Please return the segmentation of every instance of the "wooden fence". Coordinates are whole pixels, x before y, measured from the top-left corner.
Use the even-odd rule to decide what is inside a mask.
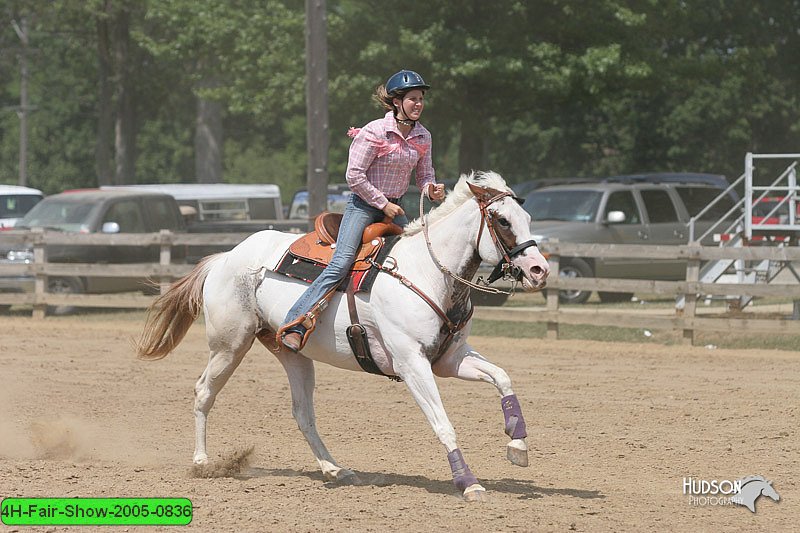
[[[701,317],[696,314],[697,295],[783,297],[800,300],[800,283],[774,284],[702,283],[698,281],[701,265],[704,261],[726,259],[753,261],[769,260],[800,263],[800,247],[752,247],[730,248],[689,245],[679,246],[549,243],[542,246],[543,251],[550,253],[549,261],[553,272],[557,272],[561,257],[668,259],[683,259],[687,261],[686,278],[682,281],[665,281],[601,278],[561,278],[551,274],[546,293],[546,306],[542,308],[522,308],[505,307],[477,310],[474,317],[487,320],[538,322],[546,322],[548,338],[558,338],[559,324],[586,324],[603,326],[677,330],[682,332],[684,343],[693,344],[695,330],[722,331],[744,331],[779,334],[800,334],[800,321],[744,317]],[[635,310],[608,311],[581,306],[559,307],[558,289],[654,294],[675,297],[684,296],[685,304],[683,310],[665,310],[664,314],[654,315]]]
[[[558,271],[560,257],[671,259],[679,258],[687,260],[686,279],[681,281],[667,281],[597,278],[562,278],[553,274],[549,279],[545,306],[536,308],[493,307],[476,309],[475,317],[488,320],[546,322],[548,337],[558,338],[559,324],[584,324],[665,329],[682,331],[685,342],[692,343],[695,330],[742,331],[781,334],[800,334],[800,321],[735,317],[703,317],[696,314],[697,295],[782,297],[800,300],[800,283],[776,284],[744,284],[702,283],[698,282],[701,263],[711,260],[728,259],[751,261],[772,260],[800,264],[800,247],[753,247],[731,248],[695,246],[611,245],[564,243],[547,243],[541,250],[549,253],[553,273]],[[44,317],[47,306],[66,305],[79,307],[144,308],[152,302],[152,297],[141,294],[72,294],[47,292],[47,277],[146,277],[160,282],[162,292],[174,280],[188,273],[194,265],[171,263],[171,249],[176,246],[197,247],[233,247],[249,234],[195,234],[163,232],[152,234],[72,234],[48,231],[0,232],[0,246],[33,247],[33,261],[29,263],[0,263],[0,277],[27,276],[34,278],[33,291],[26,293],[0,293],[0,305],[26,304],[33,306],[33,317]],[[665,315],[652,315],[630,310],[615,311],[591,309],[587,306],[559,307],[558,292],[562,289],[654,294],[686,298],[683,310],[665,310]],[[46,250],[49,245],[137,246],[160,246],[160,259],[158,263],[96,264],[47,262]]]

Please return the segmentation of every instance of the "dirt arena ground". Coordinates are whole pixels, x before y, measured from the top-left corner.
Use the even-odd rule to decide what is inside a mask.
[[[136,360],[129,343],[142,327],[138,315],[33,319],[22,317],[0,317],[0,497],[189,497],[194,504],[194,518],[188,529],[199,531],[702,531],[790,531],[800,523],[800,456],[797,449],[800,412],[800,352],[756,350],[740,351],[593,342],[472,338],[474,346],[510,373],[527,420],[531,467],[515,467],[506,460],[503,421],[497,393],[491,385],[439,380],[441,393],[467,462],[489,492],[489,502],[463,503],[452,484],[446,454],[403,385],[382,378],[317,366],[316,408],[320,432],[339,463],[355,470],[365,483],[360,486],[336,486],[325,482],[291,416],[287,379],[275,358],[256,345],[221,394],[209,420],[209,455],[216,460],[254,446],[250,466],[237,476],[206,479],[193,476],[193,384],[206,362],[203,326],[196,323],[178,350],[160,362]],[[782,501],[759,498],[755,515],[741,506],[698,506],[682,493],[683,479],[736,479],[759,474],[771,480]],[[98,530],[90,527],[42,527],[38,531]],[[102,531],[147,531],[147,527],[103,527]],[[29,530],[0,526],[1,531]]]

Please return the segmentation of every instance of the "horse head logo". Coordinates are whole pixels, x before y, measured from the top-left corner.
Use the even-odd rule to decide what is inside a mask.
[[[762,495],[766,496],[777,502],[781,499],[776,490],[772,487],[772,483],[761,476],[749,476],[739,480],[741,487],[740,492],[730,498],[731,502],[740,505],[746,506],[751,512],[755,513],[755,501]]]

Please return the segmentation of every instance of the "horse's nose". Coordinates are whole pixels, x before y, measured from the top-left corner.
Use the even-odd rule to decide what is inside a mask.
[[[530,270],[533,279],[546,279],[549,275],[549,268],[538,264],[531,267]]]
[[[547,276],[547,272],[541,266],[537,265],[533,265],[530,269],[530,278],[539,281],[543,280]]]

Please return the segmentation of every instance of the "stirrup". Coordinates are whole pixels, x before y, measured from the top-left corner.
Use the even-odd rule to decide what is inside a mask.
[[[284,325],[279,328],[274,339],[279,346],[283,347],[283,338],[284,334],[288,333],[290,329],[298,325],[302,325],[305,329],[305,333],[302,334],[302,338],[299,346],[296,352],[300,352],[304,347],[310,335],[315,328],[316,322],[315,318],[306,315],[302,315],[295,320]],[[296,330],[291,332],[299,333]]]
[[[303,336],[299,347],[297,351],[301,351],[304,347],[310,335],[315,330],[317,318],[321,312],[327,308],[329,302],[333,295],[335,288],[330,291],[320,300],[306,313],[300,316],[294,320],[280,327],[276,333],[276,342],[282,346],[282,338],[284,333],[289,329],[297,325],[302,325],[306,330]]]

